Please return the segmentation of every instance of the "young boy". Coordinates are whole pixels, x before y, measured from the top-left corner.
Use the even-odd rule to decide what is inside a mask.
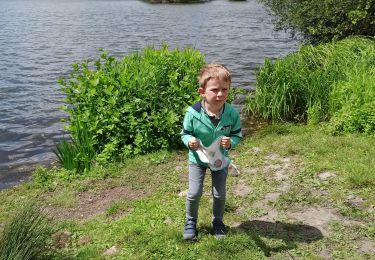
[[[189,188],[186,200],[186,221],[183,236],[185,240],[195,240],[197,234],[196,229],[199,201],[202,194],[205,175],[208,164],[201,161],[197,151],[201,145],[208,147],[218,139],[220,143],[220,150],[224,156],[228,156],[228,151],[236,146],[242,137],[241,132],[240,117],[238,111],[226,102],[231,84],[231,76],[229,71],[223,65],[217,64],[207,64],[201,70],[199,76],[199,86],[198,91],[203,99],[187,109],[183,123],[182,140],[189,150]],[[212,183],[213,207],[213,219],[212,224],[214,235],[219,239],[225,236],[225,227],[223,219],[226,191],[226,181],[228,169],[228,165],[224,165],[223,169],[215,171],[211,169]]]

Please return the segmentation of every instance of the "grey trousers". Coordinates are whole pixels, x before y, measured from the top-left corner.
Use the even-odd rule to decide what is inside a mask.
[[[198,212],[199,202],[203,192],[203,185],[206,172],[207,168],[193,163],[189,163],[189,187],[186,200],[186,218],[191,218],[198,219]],[[213,210],[212,211],[213,218],[217,220],[223,220],[225,202],[226,194],[226,180],[227,176],[228,168],[224,168],[223,170],[217,171],[211,171],[212,181]]]

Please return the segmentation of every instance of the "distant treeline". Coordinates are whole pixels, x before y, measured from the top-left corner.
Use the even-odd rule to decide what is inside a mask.
[[[154,4],[161,3],[202,3],[210,1],[208,0],[147,0],[147,2],[152,3],[156,3]]]
[[[258,0],[267,7],[271,14],[275,17],[274,21],[277,29],[282,30],[289,30],[294,35],[301,35],[308,42],[315,44],[326,42],[333,40],[340,40],[350,36],[375,36],[375,0],[317,0],[313,1],[309,0]]]

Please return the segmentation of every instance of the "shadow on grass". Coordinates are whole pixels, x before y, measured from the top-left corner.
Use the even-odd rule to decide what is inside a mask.
[[[300,224],[294,224],[279,222],[273,222],[257,220],[242,222],[238,227],[232,228],[231,227],[231,231],[237,232],[241,233],[244,232],[248,235],[254,240],[256,244],[263,252],[267,256],[271,256],[271,252],[279,252],[288,250],[293,249],[297,247],[296,242],[309,243],[319,240],[323,238],[323,236],[320,230],[312,226]],[[262,239],[262,237],[272,239],[278,239],[283,241],[283,245],[273,247],[266,244]]]

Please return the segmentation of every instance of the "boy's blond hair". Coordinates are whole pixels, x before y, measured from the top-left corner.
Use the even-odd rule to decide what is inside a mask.
[[[202,67],[198,77],[199,84],[199,88],[205,88],[206,84],[209,80],[213,78],[217,78],[224,81],[229,83],[230,86],[231,82],[231,75],[229,71],[224,65],[215,63],[211,63],[213,64],[208,64]]]

